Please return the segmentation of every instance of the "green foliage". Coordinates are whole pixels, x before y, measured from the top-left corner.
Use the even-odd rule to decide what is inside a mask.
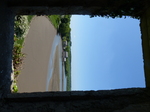
[[[59,26],[58,32],[61,36],[62,37],[62,41],[67,41],[68,45],[66,46],[65,51],[69,52],[68,53],[68,58],[66,59],[65,66],[65,72],[67,79],[67,91],[71,91],[71,47],[70,49],[71,45],[70,43],[71,41],[71,33],[70,35],[71,30],[70,25],[71,15],[65,15],[61,17],[61,24]]]
[[[29,26],[29,25],[31,21],[34,16],[30,15],[28,16],[16,16],[15,19],[15,24],[14,28],[15,30],[14,41],[13,58],[14,71],[15,77],[14,76],[15,81],[12,83],[14,83],[13,88],[13,92],[17,92],[18,90],[18,88],[16,84],[17,82],[16,78],[20,73],[20,71],[22,63],[24,56],[24,55],[21,50],[22,50],[23,45],[24,41],[24,38],[28,30]],[[67,78],[67,90],[70,91],[71,89],[71,48],[70,50],[71,43],[70,45],[71,41],[70,42],[71,38],[70,33],[71,30],[70,25],[70,21],[71,15],[62,15],[64,16],[58,15],[50,15],[48,17],[54,26],[57,30],[60,35],[63,36],[63,41],[67,41],[68,42],[68,46],[66,47],[66,51],[68,51],[69,55],[65,63],[65,70]]]
[[[23,42],[24,44],[24,38],[26,35],[29,28],[29,23],[30,23],[33,16],[19,16],[19,15],[15,17],[14,34],[15,32],[14,37],[14,41],[13,54],[13,58],[14,74],[13,88],[13,92],[17,92],[18,90],[17,83],[16,85],[17,81],[17,78],[20,73],[21,67],[23,61],[24,55],[22,52]]]
[[[31,23],[31,21],[34,16],[33,15],[29,15],[27,16],[28,22],[29,23]]]
[[[71,39],[71,33],[70,35],[71,30],[70,25],[71,15],[64,15],[61,19],[61,25],[60,23],[58,31],[61,36],[62,37],[63,37],[62,39],[63,41],[65,36],[65,39],[68,43]]]
[[[16,37],[16,34],[14,37],[14,42],[13,55],[13,59],[14,73],[14,78],[15,80],[20,73],[20,71],[22,63],[24,56],[24,55],[21,50],[23,45],[24,38],[20,38]]]
[[[66,59],[65,66],[65,71],[67,79],[67,91],[71,91],[71,61],[70,60],[71,56],[69,55],[70,56]]]
[[[27,18],[27,16],[22,16],[19,15],[15,16],[15,20],[14,23],[15,23],[14,27],[14,31],[17,37],[25,37],[26,34],[28,29],[28,23],[29,25]]]
[[[62,15],[49,15],[46,17],[48,17],[56,29],[58,29],[60,24],[61,16]]]
[[[70,22],[70,18],[61,18],[61,22],[64,23],[69,23]]]
[[[70,28],[70,24],[66,23],[61,23],[59,27],[59,30],[58,30],[62,37],[65,36],[68,38],[69,38],[70,37],[70,33],[71,29]],[[68,39],[68,40],[69,40],[70,39]]]
[[[16,82],[14,82],[13,85],[13,93],[17,93],[18,92],[18,88]]]
[[[14,73],[16,77],[20,74],[20,71],[15,71]]]

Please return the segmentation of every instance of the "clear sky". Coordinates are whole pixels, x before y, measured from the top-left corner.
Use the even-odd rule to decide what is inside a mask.
[[[71,31],[72,49],[71,47],[72,53],[72,90],[96,90],[115,89],[122,88],[141,87],[145,87],[145,82],[143,66],[143,62],[141,42],[141,36],[139,24],[139,20],[133,19],[128,17],[127,19],[121,18],[114,19],[110,18],[108,19],[99,17],[91,18],[88,16],[84,16],[74,15],[71,19]]]

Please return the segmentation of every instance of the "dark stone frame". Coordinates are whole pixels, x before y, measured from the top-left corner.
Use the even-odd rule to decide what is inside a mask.
[[[107,112],[120,110],[128,108],[129,106],[133,107],[135,111],[137,107],[142,106],[139,108],[143,110],[145,109],[150,110],[150,92],[149,88],[150,86],[150,82],[148,78],[146,80],[146,88],[132,88],[116,90],[86,91],[57,92],[32,93],[21,93],[11,94],[10,90],[11,80],[10,78],[11,70],[12,51],[13,45],[13,25],[14,17],[17,13],[17,15],[23,14],[27,15],[32,14],[38,15],[59,14],[82,14],[108,16],[104,14],[111,13],[111,12],[104,9],[109,4],[110,9],[115,12],[115,8],[109,2],[113,3],[112,0],[93,0],[82,0],[84,1],[78,0],[69,2],[68,0],[64,0],[63,3],[58,0],[32,0],[33,2],[32,4],[30,0],[4,0],[0,1],[1,5],[0,10],[1,15],[4,15],[0,19],[0,48],[1,46],[0,53],[0,80],[0,111],[17,111],[21,112],[30,110],[33,111],[65,111],[97,111],[101,110],[103,112]],[[128,8],[139,7],[139,2],[141,3],[142,9],[136,10],[137,12],[134,16],[135,11],[134,11],[128,15],[128,13],[123,13],[122,15],[135,17],[140,17],[143,22],[143,15],[149,7],[148,0],[134,0],[130,0],[131,2]],[[147,59],[150,55],[149,46],[149,42],[148,44],[149,39],[142,36],[143,44],[143,49],[145,72],[146,77],[149,77],[149,71],[150,67],[146,65]],[[126,4],[125,0],[117,0],[114,4],[118,3],[118,8]],[[96,12],[98,7],[98,10],[101,12]],[[21,110],[22,107],[26,110]]]

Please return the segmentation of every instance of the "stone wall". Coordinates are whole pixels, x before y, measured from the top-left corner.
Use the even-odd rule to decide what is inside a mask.
[[[145,79],[146,83],[146,87],[150,88],[150,8],[148,9],[146,9],[141,17],[140,22],[141,32],[142,36],[141,34],[142,43],[143,55],[144,65]]]
[[[2,100],[1,99],[0,108],[0,112],[149,112],[150,110],[150,91],[149,89],[139,88],[131,88],[129,89],[108,90],[92,91],[82,91],[62,92],[54,92],[36,93],[10,94]]]
[[[150,13],[150,9],[146,9],[141,17],[141,22],[142,42],[143,50],[144,64],[146,83],[147,88],[136,88],[128,89],[97,91],[84,91],[62,92],[51,92],[39,93],[7,94],[11,92],[10,91],[11,80],[10,76],[11,72],[12,55],[13,41],[13,23],[15,14],[13,13],[20,14],[60,14],[76,14],[91,14],[91,11],[87,12],[83,11],[83,7],[79,7],[77,8],[72,6],[72,12],[70,12],[70,7],[63,7],[59,6],[59,10],[57,10],[57,7],[51,7],[46,5],[42,7],[37,6],[39,6],[34,4],[28,4],[30,0],[2,0],[0,3],[1,4],[0,11],[1,16],[0,21],[0,79],[0,112],[149,112],[150,110],[150,52]],[[26,6],[15,6],[15,3],[24,4],[25,1],[28,1]],[[49,6],[52,1],[56,4],[58,4],[54,2],[60,0],[43,0],[49,2]],[[132,0],[136,5],[140,4],[136,0]],[[38,0],[38,4],[44,1]],[[92,2],[90,3],[94,3],[93,0],[86,0]],[[104,1],[109,2],[109,0],[101,0],[103,2]],[[100,0],[94,0],[99,2]],[[67,2],[69,1],[65,0],[67,4]],[[74,0],[75,4],[76,0]],[[112,4],[109,6],[113,6]],[[87,10],[88,9],[84,7]],[[37,2],[32,2],[35,3]]]
[[[1,6],[0,9],[0,15],[1,13],[0,20],[0,99],[3,96],[7,95],[5,94],[12,92],[10,91],[11,81],[12,64],[12,53],[13,45],[14,37],[13,39],[14,33],[14,21],[15,13],[13,13],[13,11],[9,8],[8,8],[6,3],[2,1],[0,1]]]

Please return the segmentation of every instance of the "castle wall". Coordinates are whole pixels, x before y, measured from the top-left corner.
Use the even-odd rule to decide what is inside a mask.
[[[150,108],[150,96],[149,98],[150,90],[148,89],[136,88],[133,88],[129,89],[111,90],[91,91],[82,91],[62,92],[55,92],[35,93],[26,93],[18,94],[20,93],[15,94],[11,94],[9,95],[5,98],[3,104],[1,101],[0,106],[0,111],[3,112],[149,112]]]
[[[146,87],[150,87],[150,8],[146,10],[141,17],[140,21],[141,35],[142,43],[143,55],[144,65],[145,79],[146,83]]]
[[[8,6],[6,1],[17,1],[18,4],[24,0],[6,0],[4,1],[0,1],[1,6],[0,11],[1,16],[0,19],[0,57],[0,112],[37,112],[35,111],[42,112],[149,112],[150,108],[150,88],[149,90],[150,84],[150,43],[150,9],[145,10],[141,18],[141,24],[142,40],[143,52],[144,64],[146,83],[147,88],[143,89],[142,88],[122,89],[118,90],[92,91],[83,91],[61,92],[56,92],[34,93],[25,93],[9,94],[10,92],[11,78],[10,80],[11,68],[12,58],[13,36],[13,28],[14,14]],[[40,8],[38,7],[33,7],[33,13],[32,12],[32,4],[31,7],[24,7],[22,11],[22,7],[14,8],[14,11],[19,9],[18,14],[45,14],[43,13],[52,14],[51,10],[46,9],[49,7]],[[61,13],[70,14],[64,12],[69,12],[67,6]],[[78,8],[75,8],[75,11],[78,12]],[[55,8],[56,12],[60,11]],[[84,12],[80,12],[80,14],[84,14]],[[135,2],[139,3],[141,0],[138,2],[134,0]],[[51,0],[44,0],[49,1]],[[104,0],[107,1],[109,0]]]

